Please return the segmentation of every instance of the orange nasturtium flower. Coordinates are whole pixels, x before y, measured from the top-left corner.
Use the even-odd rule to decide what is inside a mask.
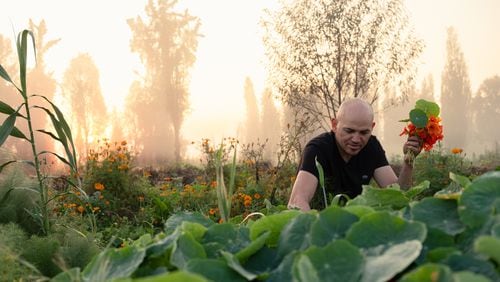
[[[400,135],[418,136],[423,142],[423,149],[426,151],[430,151],[435,143],[443,139],[443,128],[441,124],[441,118],[438,116],[440,111],[439,106],[435,103],[421,99],[416,102],[416,106],[409,114],[410,118],[401,121],[408,122],[407,126],[403,130]]]
[[[463,152],[463,149],[459,148],[452,148],[451,151],[453,154],[459,154]]]
[[[98,182],[94,184],[94,186],[95,190],[100,191],[104,190],[105,186],[104,188],[104,185],[101,183]]]

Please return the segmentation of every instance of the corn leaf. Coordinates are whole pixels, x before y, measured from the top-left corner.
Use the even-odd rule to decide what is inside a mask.
[[[35,58],[36,58],[35,38],[32,32],[28,30],[24,30],[23,32],[18,34],[17,43],[17,48],[19,64],[20,71],[21,89],[21,93],[25,99],[27,96],[27,81],[26,83],[27,75],[27,45],[28,35],[31,36]]]
[[[71,165],[65,158],[61,156],[56,153],[49,151],[41,151],[43,152],[39,152],[38,155],[47,154],[51,154],[55,156],[64,163],[71,167]]]
[[[41,129],[37,130],[37,131],[45,134],[50,136],[54,139],[58,141],[60,141],[60,140],[54,133]]]
[[[0,146],[4,145],[3,144],[11,133],[14,127],[16,119],[16,117],[15,113],[14,113],[8,116],[0,127]]]
[[[6,71],[3,67],[4,66],[0,65],[0,76],[7,81],[13,84],[13,82],[10,77]]]

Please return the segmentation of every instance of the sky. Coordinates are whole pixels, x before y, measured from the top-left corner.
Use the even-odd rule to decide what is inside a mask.
[[[255,93],[259,98],[265,87],[266,70],[264,66],[264,50],[259,22],[262,15],[262,8],[277,8],[277,1],[271,0],[178,0],[178,11],[188,10],[190,14],[200,18],[203,37],[199,38],[196,62],[191,73],[190,99],[191,107],[185,121],[183,135],[187,141],[199,141],[203,138],[213,139],[238,135],[245,113],[243,90],[245,78],[250,77],[254,84]],[[0,33],[13,39],[16,33],[27,27],[30,17],[36,23],[45,18],[48,30],[47,40],[61,38],[61,42],[50,50],[46,58],[49,70],[53,71],[56,79],[60,79],[71,59],[83,52],[89,52],[100,70],[100,79],[103,95],[108,106],[121,109],[130,85],[141,67],[137,54],[130,53],[129,42],[131,33],[125,19],[144,15],[145,0],[124,1],[118,0],[18,0],[14,1],[0,0]],[[449,25],[455,27],[469,70],[473,92],[484,79],[500,73],[500,34],[495,30],[500,24],[500,0],[405,0],[411,21],[418,36],[424,40],[426,47],[420,59],[419,78],[430,73],[434,75],[435,92],[439,92],[441,72],[445,61],[446,30]]]

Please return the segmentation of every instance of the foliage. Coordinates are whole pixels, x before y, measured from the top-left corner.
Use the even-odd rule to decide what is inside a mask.
[[[266,32],[264,40],[273,86],[277,88],[283,101],[288,105],[312,114],[315,122],[329,128],[330,119],[335,117],[339,106],[347,97],[361,97],[369,101],[376,101],[380,93],[388,88],[404,89],[413,76],[414,62],[422,50],[423,42],[413,36],[402,0],[381,1],[377,0],[364,1],[354,0],[346,1],[302,0],[300,1],[282,1],[283,5],[263,22]]]
[[[438,146],[437,150],[433,150],[428,152],[423,152],[416,158],[415,162],[414,175],[413,173],[414,182],[419,183],[426,180],[430,182],[430,189],[425,195],[429,196],[440,190],[445,188],[449,185],[455,185],[450,181],[449,174],[451,172],[457,174],[470,176],[471,178],[474,177],[472,163],[466,159],[465,152],[455,152],[446,150],[442,146]]]
[[[7,224],[0,224],[0,275],[3,281],[19,281],[24,278],[37,274],[36,271],[21,262],[19,255],[23,247],[23,243],[27,240],[27,236],[21,227],[14,223]]]
[[[404,281],[433,281],[442,277],[471,278],[496,281],[500,278],[496,255],[500,241],[498,205],[500,198],[497,187],[500,183],[500,172],[490,172],[478,177],[467,185],[458,199],[443,199],[431,197],[418,201],[411,200],[417,193],[412,189],[422,190],[419,186],[404,192],[395,187],[384,189],[366,186],[360,200],[349,201],[346,207],[331,206],[321,211],[300,212],[295,210],[283,211],[243,224],[224,223],[216,224],[200,215],[189,213],[183,213],[172,217],[165,223],[165,232],[155,236],[145,235],[121,249],[110,249],[102,252],[80,272],[73,270],[80,278],[89,279],[99,276],[107,279],[149,277],[160,274],[165,278],[179,271],[195,273],[209,280],[226,281]],[[58,275],[59,281],[68,281],[66,272]],[[399,194],[402,201],[394,201],[394,194]]]
[[[2,173],[2,177],[0,177],[0,223],[15,223],[22,227],[24,231],[30,234],[37,234],[42,233],[41,226],[39,226],[34,218],[30,215],[29,211],[35,210],[37,205],[36,202],[39,196],[36,192],[37,183],[29,179],[21,169],[20,165],[14,165],[5,169]]]

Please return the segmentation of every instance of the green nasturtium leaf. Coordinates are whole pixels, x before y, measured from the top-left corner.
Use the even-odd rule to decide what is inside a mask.
[[[306,256],[300,255],[302,256],[299,256],[293,267],[292,272],[294,279],[293,281],[303,282],[314,281],[323,281],[319,279],[318,274],[316,270],[312,264],[309,258]],[[334,280],[329,280],[332,281]]]
[[[238,273],[249,281],[250,281],[254,280],[257,276],[256,274],[251,272],[247,270],[241,265],[239,261],[232,253],[227,253],[229,252],[221,251],[222,255],[228,266],[228,267],[232,269]]]
[[[459,200],[459,211],[460,219],[467,225],[471,227],[481,226],[486,220],[500,210],[500,171],[490,171],[476,178],[463,192]]]
[[[174,272],[142,278],[130,280],[132,282],[176,282],[180,281],[199,282],[207,282],[211,281],[202,276],[198,274],[188,272],[184,271],[174,271]]]
[[[79,267],[75,267],[67,270],[63,272],[61,272],[52,278],[51,278],[50,282],[69,282],[78,281],[77,279],[81,277],[81,272]]]
[[[220,251],[226,251],[234,254],[243,249],[250,244],[249,233],[249,229],[244,226],[240,226],[228,223],[222,223],[213,225],[208,229],[203,238],[201,242],[207,251],[208,257],[215,258],[220,256]]]
[[[351,200],[347,202],[347,206],[356,205],[361,205],[368,206],[376,210],[397,210],[403,208],[409,204],[409,200],[404,194],[401,190],[392,188],[384,188],[384,189],[368,186],[364,186],[363,189],[362,194]]]
[[[343,211],[344,210],[355,215],[359,218],[361,218],[366,215],[375,212],[375,209],[371,207],[362,205],[349,205],[351,206],[347,206],[343,207]]]
[[[452,255],[447,258],[443,263],[449,266],[453,272],[464,271],[469,271],[486,276],[493,281],[500,281],[500,276],[492,262],[473,256],[472,254],[465,254],[463,255]]]
[[[491,282],[492,280],[488,278],[483,275],[474,273],[475,272],[467,271],[461,271],[453,273],[453,280],[451,281],[458,282]]]
[[[429,189],[430,187],[430,181],[426,180],[425,180],[420,183],[419,184],[412,187],[408,190],[404,192],[405,197],[406,197],[411,200],[418,196]]]
[[[100,253],[92,259],[92,260],[85,268],[82,273],[83,281],[106,281],[121,278],[129,277],[139,266],[143,262],[145,255],[145,248],[138,248],[134,246],[127,246],[120,249],[108,249]]]
[[[295,250],[299,251],[303,250],[307,248],[311,245],[311,227],[316,220],[317,220],[317,216],[309,213],[302,213],[290,220],[290,222],[283,228],[279,237],[278,248],[278,257],[281,258],[287,254]]]
[[[404,241],[406,242],[393,245],[383,245],[363,250],[366,261],[363,272],[361,281],[366,282],[382,282],[387,281],[408,267],[419,255],[422,248],[422,243],[417,240]]]
[[[180,230],[185,232],[190,233],[196,241],[200,241],[207,230],[207,227],[199,223],[186,221],[181,224]]]
[[[438,229],[450,235],[455,235],[464,231],[465,227],[458,217],[457,202],[454,200],[446,200],[435,198],[426,198],[412,206],[411,211],[412,219],[425,223],[429,227]]]
[[[165,223],[165,233],[169,234],[173,232],[179,226],[185,221],[194,222],[198,223],[208,228],[209,227],[215,223],[200,213],[194,212],[179,212],[169,217]]]
[[[301,211],[295,210],[287,210],[282,212],[275,214],[270,215],[259,219],[253,223],[250,227],[250,239],[254,240],[261,234],[267,231],[271,231],[270,235],[266,242],[269,247],[276,247],[278,244],[279,237],[284,226],[289,223],[290,220],[302,213]]]
[[[290,253],[282,259],[280,264],[275,268],[270,273],[266,282],[274,282],[289,281],[293,281],[293,277],[292,275],[294,263],[296,262],[302,253],[300,252],[295,251],[295,252]]]
[[[453,247],[439,247],[429,251],[426,256],[428,262],[433,262],[438,263],[444,260],[448,257],[452,255],[459,255],[462,253],[457,248]]]
[[[423,242],[426,237],[426,228],[424,224],[420,222],[411,222],[397,216],[389,214],[388,212],[374,212],[363,217],[357,222],[353,224],[346,234],[346,239],[355,245],[361,248],[370,248],[382,245],[386,245],[388,246],[408,241],[415,240]]]
[[[452,272],[448,266],[440,264],[430,263],[426,263],[406,274],[401,278],[400,282],[412,282],[433,281],[453,281]]]
[[[271,233],[270,231],[267,231],[263,233],[244,248],[238,251],[235,255],[240,262],[244,263],[251,256],[259,251],[264,246],[267,239]]]
[[[414,109],[410,111],[409,116],[410,116],[410,120],[416,128],[423,128],[427,125],[428,119],[428,118],[425,112],[419,109]]]
[[[297,280],[302,281],[359,281],[364,267],[364,259],[363,255],[359,249],[344,239],[333,241],[333,242],[321,248],[313,246],[309,249],[304,251],[300,258],[307,257],[312,267],[318,278],[315,280]],[[300,264],[300,259],[294,264],[294,270],[301,269],[297,266]],[[294,276],[298,278],[296,271],[294,271]]]
[[[326,245],[334,240],[344,238],[347,231],[351,226],[354,222],[358,221],[358,217],[355,215],[347,211],[343,208],[333,206],[325,209],[321,211],[318,215],[318,219],[312,224],[311,229],[311,241],[313,245],[321,247]]]
[[[422,99],[420,99],[416,101],[415,108],[418,109],[422,110],[427,116],[431,116],[438,117],[440,113],[440,109],[439,105],[433,102]]]
[[[196,258],[206,258],[206,253],[203,247],[200,243],[196,241],[190,233],[182,233],[177,239],[174,245],[171,255],[170,259],[170,263],[180,269],[184,269],[189,261]]]
[[[193,259],[188,261],[185,270],[191,273],[196,273],[201,275],[207,278],[211,281],[224,282],[246,282],[247,280],[242,276],[229,267],[225,262],[220,260],[214,259]]]
[[[499,266],[500,262],[500,238],[491,236],[480,236],[475,240],[474,245],[474,250],[479,253],[481,253],[493,259]]]

